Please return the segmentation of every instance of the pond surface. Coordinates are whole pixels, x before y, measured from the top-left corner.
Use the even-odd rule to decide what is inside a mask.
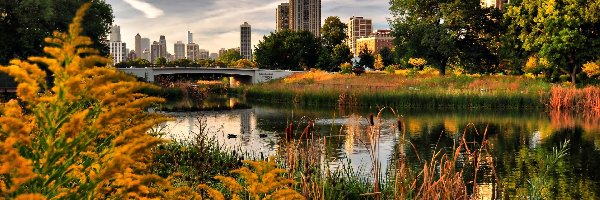
[[[381,161],[383,173],[390,167],[389,161],[397,151],[405,153],[408,163],[420,163],[430,159],[434,153],[443,150],[450,151],[465,138],[469,142],[482,142],[484,132],[489,144],[486,153],[479,157],[482,166],[477,173],[478,192],[485,198],[525,198],[530,180],[537,177],[544,177],[543,181],[549,183],[553,188],[548,197],[560,199],[598,199],[600,192],[600,123],[597,118],[587,117],[576,117],[560,114],[549,114],[542,111],[500,111],[488,110],[442,111],[400,110],[394,112],[387,108],[376,122],[379,134],[377,155]],[[280,143],[286,139],[285,131],[290,122],[295,123],[297,139],[310,119],[315,125],[314,137],[321,136],[327,139],[327,160],[332,168],[344,165],[348,165],[361,170],[366,174],[370,172],[372,164],[369,143],[364,134],[369,128],[368,118],[370,114],[379,114],[378,108],[365,108],[350,110],[341,110],[333,108],[295,108],[290,105],[263,104],[248,104],[249,109],[171,113],[177,120],[166,124],[165,129],[169,138],[179,140],[191,140],[196,133],[202,132],[214,136],[223,145],[233,150],[248,152],[255,156],[261,155],[265,157],[276,153]],[[542,162],[564,141],[569,141],[567,155],[547,174],[541,174]],[[397,119],[404,121],[405,135],[398,131]],[[229,99],[223,105],[236,105],[236,99]],[[465,177],[474,177],[473,171],[465,171]]]

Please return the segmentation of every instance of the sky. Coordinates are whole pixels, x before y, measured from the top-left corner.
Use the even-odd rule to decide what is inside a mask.
[[[122,40],[127,43],[127,49],[134,50],[134,37],[138,33],[144,38],[149,38],[151,43],[159,40],[159,35],[165,35],[167,42],[167,51],[173,54],[173,47],[177,40],[187,44],[187,30],[193,32],[193,41],[203,49],[209,50],[212,54],[222,48],[234,48],[240,46],[240,25],[247,21],[252,27],[252,44],[253,48],[265,36],[275,31],[275,11],[278,4],[289,2],[286,0],[106,0],[112,7],[114,14],[114,25],[120,26]],[[373,20],[373,29],[389,29],[388,20],[391,15],[389,11],[389,0],[322,0],[322,22],[329,16],[339,16],[343,23],[347,23],[349,16],[362,16]]]

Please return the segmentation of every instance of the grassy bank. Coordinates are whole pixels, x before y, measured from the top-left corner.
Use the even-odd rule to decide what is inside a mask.
[[[249,99],[258,99],[263,101],[292,103],[304,105],[353,106],[374,106],[379,105],[399,107],[424,108],[524,108],[544,108],[548,102],[551,85],[540,80],[523,77],[496,75],[484,76],[462,75],[453,75],[443,76],[428,74],[405,75],[377,74],[364,74],[360,76],[351,75],[333,74],[317,71],[313,71],[266,83],[247,87],[243,89]]]

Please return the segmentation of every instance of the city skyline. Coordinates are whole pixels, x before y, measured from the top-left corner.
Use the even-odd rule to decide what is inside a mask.
[[[165,35],[167,39],[167,52],[174,54],[173,44],[177,41],[187,41],[187,31],[194,33],[194,43],[198,44],[201,49],[206,49],[212,53],[222,48],[235,48],[239,47],[240,30],[238,25],[246,21],[252,25],[252,48],[265,36],[275,31],[276,22],[275,15],[276,6],[289,1],[283,0],[244,0],[240,1],[230,0],[223,0],[211,2],[203,2],[193,1],[177,3],[153,0],[146,1],[147,5],[154,7],[150,9],[139,8],[149,13],[142,12],[131,6],[130,2],[142,2],[142,0],[106,0],[112,5],[115,17],[114,24],[121,27],[122,42],[134,44],[135,35],[139,33],[143,38],[148,38],[152,41],[158,41],[160,35]],[[345,22],[350,16],[364,16],[373,19],[373,29],[388,29],[387,18],[391,16],[388,10],[388,0],[381,0],[364,2],[359,0],[322,0],[322,22],[329,16],[338,16]]]

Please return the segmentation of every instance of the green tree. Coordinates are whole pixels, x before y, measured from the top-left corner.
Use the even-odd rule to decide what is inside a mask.
[[[6,64],[11,58],[27,58],[28,56],[43,55],[43,50],[44,38],[51,36],[54,31],[58,31],[63,32],[68,30],[69,24],[73,18],[76,10],[90,0],[1,0],[0,5],[0,34],[0,64]],[[83,21],[83,34],[91,38],[94,43],[92,47],[101,51],[101,55],[105,56],[108,55],[108,46],[102,42],[108,34],[113,20],[112,7],[103,0],[91,0],[92,5]]]
[[[344,63],[351,63],[352,61],[353,56],[348,46],[344,44],[338,44],[333,48],[332,59],[332,65],[336,66],[340,66]],[[331,71],[336,71],[339,69],[335,68],[335,69]]]
[[[224,53],[218,56],[217,61],[219,61],[226,64],[228,66],[234,64],[234,62],[238,61],[238,60],[242,59],[241,52],[235,49],[229,49]]]
[[[379,53],[381,55],[384,66],[389,66],[394,64],[394,54],[390,48],[386,47],[385,47],[381,49]]]
[[[496,49],[497,44],[494,40],[499,34],[500,12],[492,8],[481,8],[479,0],[428,0],[420,1],[392,0],[390,9],[394,17],[391,22],[393,31],[396,54],[404,60],[413,57],[425,58],[429,63],[439,69],[441,74],[445,74],[446,68],[449,63],[454,61],[470,70],[478,72],[482,71],[486,72],[491,71],[498,65]]]
[[[158,58],[155,62],[156,65],[160,66],[164,66],[168,64],[167,59],[163,57],[159,57],[161,58]]]
[[[272,33],[268,36],[264,36],[262,41],[260,41],[255,50],[255,60],[260,68],[277,69],[304,70],[304,68],[311,67],[315,67],[318,61],[321,48],[321,41],[308,31],[281,31],[276,33]]]
[[[360,61],[359,59],[358,66],[361,67],[366,67],[373,68],[375,60],[375,58],[373,55],[371,50],[370,50],[366,45],[361,48],[359,55]]]
[[[331,16],[327,18],[326,18],[323,26],[321,30],[321,37],[323,40],[323,45],[329,49],[330,50],[331,50],[338,45],[343,44],[347,37],[346,32],[346,28],[347,28],[346,24],[342,23],[339,17],[337,16]]]
[[[316,68],[328,71],[334,71],[337,67],[338,66],[334,65],[332,54],[333,54],[327,47],[323,46],[322,46],[320,51],[318,61],[317,60]]]
[[[571,78],[571,83],[576,84],[577,74],[581,72],[581,66],[589,61],[596,60],[600,54],[600,41],[598,33],[600,32],[600,2],[587,0],[576,1],[566,0],[555,0],[551,1],[539,0],[523,0],[521,4],[516,5],[509,7],[505,16],[515,22],[510,25],[516,35],[523,44],[522,47],[525,51],[535,53],[540,57],[548,61],[555,74],[568,74]]]

